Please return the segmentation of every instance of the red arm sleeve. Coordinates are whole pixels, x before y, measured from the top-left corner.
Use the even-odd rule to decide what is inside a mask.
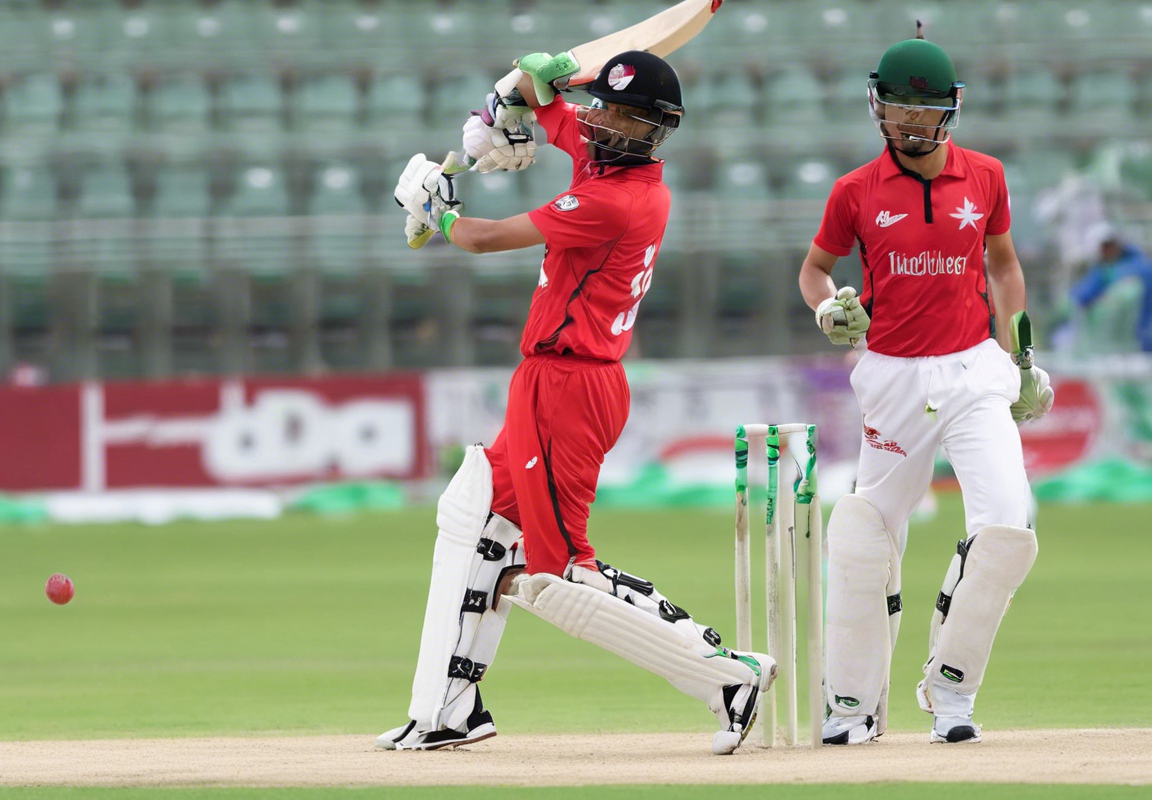
[[[558,94],[550,104],[537,108],[535,113],[538,121],[548,134],[548,143],[566,152],[575,160],[585,153],[585,148],[577,129],[576,106],[568,103]]]
[[[561,195],[554,201],[529,212],[530,220],[544,236],[547,247],[557,249],[594,247],[619,238],[627,229],[631,214],[631,207],[627,195],[595,193],[584,185]]]
[[[992,175],[993,184],[992,195],[994,201],[985,231],[987,235],[1000,235],[1006,233],[1011,227],[1010,198],[1006,183],[1002,164],[997,160]]]
[[[856,240],[856,233],[853,221],[854,215],[850,196],[845,187],[843,180],[837,180],[827,202],[821,226],[814,240],[815,245],[828,252],[841,257],[849,255]]]

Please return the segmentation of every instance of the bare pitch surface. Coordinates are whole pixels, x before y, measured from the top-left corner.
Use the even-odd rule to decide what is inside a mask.
[[[991,731],[981,744],[957,746],[928,745],[926,733],[889,733],[874,745],[813,751],[803,748],[765,750],[746,746],[728,758],[709,753],[709,736],[697,733],[503,736],[464,749],[429,752],[385,752],[372,750],[372,735],[253,738],[249,737],[16,742],[0,744],[1,785],[172,786],[328,786],[511,785],[544,786],[608,784],[702,784],[877,782],[905,781],[940,782],[1109,784],[1152,785],[1152,729],[1063,730]]]

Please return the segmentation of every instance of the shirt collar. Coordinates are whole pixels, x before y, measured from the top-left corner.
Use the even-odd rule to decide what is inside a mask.
[[[618,166],[606,165],[603,171],[604,176],[615,175],[625,171],[629,176],[639,180],[657,182],[662,181],[664,161],[660,160],[651,164],[632,166]],[[601,172],[600,166],[586,161],[585,168],[590,177],[601,177]]]
[[[963,178],[965,174],[963,161],[958,152],[959,148],[950,140],[948,144],[948,148],[945,166],[943,170],[937,178],[946,177]],[[901,166],[891,148],[886,145],[884,154],[880,158],[880,165],[881,175],[884,179],[905,174],[905,170]]]

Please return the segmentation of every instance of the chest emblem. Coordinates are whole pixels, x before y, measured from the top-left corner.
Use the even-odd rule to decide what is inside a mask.
[[[557,199],[554,204],[557,209],[561,211],[572,211],[579,207],[579,201],[576,196],[569,194],[570,195],[565,195]]]
[[[959,230],[963,230],[967,226],[971,225],[975,231],[976,227],[976,221],[984,217],[984,213],[976,213],[976,205],[965,196],[963,207],[957,207],[956,212],[949,215],[951,217],[960,220]]]
[[[884,228],[891,226],[908,216],[908,214],[904,214],[892,215],[888,210],[881,210],[875,221],[879,227]]]

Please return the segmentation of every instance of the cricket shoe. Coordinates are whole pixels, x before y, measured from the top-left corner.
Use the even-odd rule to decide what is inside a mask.
[[[755,675],[748,683],[725,685],[720,690],[720,710],[715,711],[722,729],[713,736],[713,753],[719,755],[731,754],[742,744],[752,727],[757,715],[760,700],[776,678],[778,670],[776,663],[770,656],[759,653],[739,653],[728,651],[732,657],[748,665]]]
[[[477,691],[474,709],[467,719],[464,731],[446,727],[436,730],[412,720],[405,725],[383,733],[375,741],[375,748],[383,750],[433,750],[449,747],[457,747],[475,743],[497,735],[491,713],[483,708]]]
[[[823,722],[822,737],[823,745],[852,745],[863,744],[875,740],[879,734],[875,716],[871,715],[855,715],[853,716],[830,716]]]
[[[980,726],[973,724],[971,717],[953,716],[955,717],[941,716],[935,718],[930,734],[930,743],[947,743],[951,744],[968,743],[978,743],[982,739]]]

